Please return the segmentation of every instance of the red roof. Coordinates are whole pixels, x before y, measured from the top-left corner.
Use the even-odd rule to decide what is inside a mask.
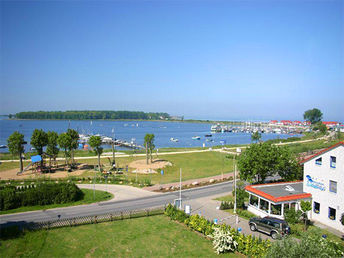
[[[326,125],[327,124],[328,125],[333,124],[335,124],[333,125],[338,124],[338,122],[330,121],[323,121],[322,123]]]
[[[299,182],[303,182],[301,181],[295,181],[293,182],[283,182],[273,183],[254,185],[250,185],[245,187],[245,191],[246,190],[253,193],[258,195],[271,201],[275,203],[280,202],[286,201],[303,199],[312,197],[313,196],[309,193],[306,193],[290,195],[275,197],[262,191],[258,189],[255,188],[258,186],[268,185],[279,184],[285,184]]]
[[[302,164],[320,155],[324,153],[341,145],[343,145],[344,147],[344,141],[340,141],[342,142],[339,142],[329,147],[324,149],[313,155],[305,159],[300,162]]]
[[[275,120],[271,120],[270,123],[277,123],[279,121]]]
[[[302,122],[300,121],[294,121],[295,124],[300,124]]]

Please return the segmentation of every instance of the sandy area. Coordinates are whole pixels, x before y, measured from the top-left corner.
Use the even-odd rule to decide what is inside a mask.
[[[29,178],[37,178],[45,176],[45,177],[56,178],[62,178],[70,176],[78,176],[85,172],[85,169],[83,169],[73,170],[73,172],[69,172],[61,170],[59,170],[53,173],[35,173],[34,171],[30,169],[26,171],[22,174],[17,176],[17,172],[20,170],[17,168],[13,169],[4,171],[0,171],[0,180],[13,179],[17,180]]]
[[[129,166],[130,168],[134,168],[133,174],[134,173],[139,173],[144,174],[157,173],[156,169],[161,169],[167,166],[171,166],[173,165],[169,162],[165,160],[159,160],[157,159],[155,160],[151,163],[146,164],[146,160],[144,159],[142,160],[137,160],[130,163]]]

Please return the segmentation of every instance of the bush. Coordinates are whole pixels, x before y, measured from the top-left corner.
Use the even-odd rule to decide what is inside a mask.
[[[236,197],[237,207],[240,208],[245,208],[245,200],[248,198],[249,194],[245,191],[244,187],[245,187],[244,183],[240,181],[241,182],[237,182]],[[235,192],[233,189],[232,194],[234,196],[235,196]]]
[[[280,241],[275,241],[267,253],[266,257],[272,258],[287,257],[285,258],[300,257],[342,257],[344,253],[340,244],[331,240],[326,239],[317,234],[316,235],[314,232],[309,234],[303,233],[300,242],[287,237]]]
[[[0,190],[0,206],[1,210],[7,210],[17,208],[23,206],[44,205],[65,203],[77,201],[83,198],[83,192],[73,183],[61,183],[57,184],[53,183],[42,183],[35,186],[33,185],[29,185],[25,187],[18,188],[12,187],[6,187]]]
[[[249,219],[257,216],[253,214],[246,210],[241,209],[237,209],[236,211],[238,215],[244,218]]]
[[[220,206],[220,210],[233,209],[234,207],[234,203],[232,202],[226,201],[222,201]]]
[[[205,218],[198,215],[191,215],[190,217],[185,220],[185,224],[189,227],[207,236],[211,235],[213,233],[215,224],[211,222],[210,222],[206,219]]]
[[[286,221],[290,224],[300,223],[298,222],[300,222],[301,214],[302,216],[302,211],[298,210],[297,211],[293,208],[289,209],[286,209],[284,212],[284,217]]]
[[[226,237],[220,238],[217,241],[220,249],[213,247],[217,250],[225,250],[229,251],[224,247],[230,245],[233,251],[237,250],[239,252],[250,257],[264,257],[271,245],[269,240],[264,241],[251,236],[251,235],[246,236],[246,235],[240,233],[236,230],[225,224],[217,225],[198,215],[194,215],[188,216],[182,211],[176,209],[173,205],[169,204],[165,210],[165,214],[174,220],[182,221],[177,218],[186,218],[183,222],[189,227],[197,231],[202,233],[206,236],[213,238],[213,233],[218,229],[224,234],[230,235],[232,239],[228,238],[228,242],[225,241]],[[234,245],[234,241],[238,244]],[[223,232],[229,232],[228,234]],[[233,250],[233,246],[235,247]]]
[[[228,252],[234,252],[236,249],[238,244],[234,239],[234,235],[228,230],[222,229],[224,228],[215,228],[213,234],[212,233],[213,242],[213,246],[217,254]]]
[[[185,223],[184,222],[189,216],[189,215],[173,206],[174,205],[169,204],[165,210],[165,214],[171,218],[173,220],[175,220],[181,223]]]

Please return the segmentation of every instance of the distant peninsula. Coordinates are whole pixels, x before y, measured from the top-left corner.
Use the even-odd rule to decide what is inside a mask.
[[[30,119],[53,120],[165,120],[177,120],[181,121],[184,120],[184,117],[175,116],[171,116],[167,113],[157,112],[148,112],[148,113],[140,111],[77,111],[72,111],[36,111],[20,112],[13,115],[11,113],[9,116],[10,119]]]

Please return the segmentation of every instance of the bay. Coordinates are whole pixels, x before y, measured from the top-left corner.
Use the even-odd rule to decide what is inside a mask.
[[[207,147],[221,145],[221,140],[228,144],[247,144],[251,142],[251,134],[242,132],[232,133],[214,133],[211,138],[213,142],[206,141],[205,134],[210,134],[211,124],[205,123],[198,123],[151,121],[126,121],[90,120],[20,120],[0,119],[0,145],[7,145],[7,139],[14,131],[18,131],[24,135],[25,139],[28,143],[25,147],[27,152],[32,147],[29,143],[33,131],[37,128],[46,131],[55,131],[59,133],[65,132],[69,128],[74,129],[83,134],[98,134],[128,141],[134,140],[138,145],[143,145],[145,134],[150,133],[155,134],[155,144],[156,148],[173,147],[203,147],[203,143]],[[262,133],[262,141],[278,138],[283,139],[293,136],[285,134]],[[200,140],[193,140],[192,136],[200,136]],[[170,138],[175,138],[179,140],[178,142],[171,141]],[[9,149],[0,149],[1,152],[7,152]]]

